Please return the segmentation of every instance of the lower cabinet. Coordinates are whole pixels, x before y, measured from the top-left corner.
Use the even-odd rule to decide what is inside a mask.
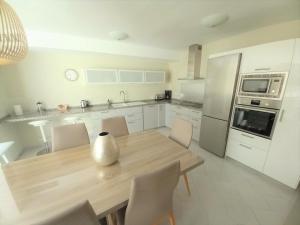
[[[193,109],[175,105],[160,103],[162,104],[157,104],[133,107],[105,110],[97,112],[84,113],[80,114],[74,114],[69,117],[78,117],[77,122],[85,123],[90,139],[91,143],[93,143],[100,132],[102,132],[102,120],[106,118],[118,116],[124,116],[126,120],[129,132],[130,133],[140,132],[144,130],[153,129],[166,126],[171,128],[173,122],[176,117],[179,117],[189,121],[193,124],[193,140],[199,141],[200,136],[200,129],[202,112],[198,110],[193,110]],[[54,125],[60,125],[69,123],[63,119],[59,119]],[[49,127],[47,134],[48,140],[51,140],[50,129]],[[53,126],[54,122],[50,125]]]
[[[130,108],[125,108],[121,110],[120,111],[121,115],[125,116],[129,132],[130,133],[140,132],[144,130],[143,119],[143,111],[142,107],[132,107]]]
[[[86,126],[90,139],[91,142],[95,142],[94,141],[97,136],[102,130],[102,120],[106,118],[118,116],[124,116],[126,120],[129,132],[129,133],[133,133],[142,131],[144,130],[143,123],[143,112],[142,107],[131,107],[133,108],[116,109],[112,110],[108,110],[81,115],[79,118],[79,122],[84,122]]]
[[[159,125],[159,105],[155,104],[151,105],[149,105],[143,106],[144,120],[144,128],[145,130],[157,128]]]
[[[230,129],[228,140],[227,144],[226,155],[227,156],[240,162],[258,171],[262,172],[264,167],[268,152],[270,144],[270,140],[253,135],[239,131],[234,129]]]
[[[172,126],[173,121],[176,116],[176,111],[174,106],[170,104],[166,104],[165,108],[166,112],[166,116],[165,121],[166,127],[171,128]]]
[[[129,133],[133,133],[143,131],[143,120],[141,119],[137,120],[127,120],[127,124],[129,132]]]
[[[158,107],[159,108],[158,111],[159,109],[158,115],[159,119],[158,117],[158,127],[162,127],[166,126],[166,104],[159,104]]]
[[[193,127],[193,134],[192,139],[196,141],[200,141],[200,129],[201,125],[202,111],[181,106],[176,105],[166,104],[166,126],[170,128],[172,127],[172,124],[175,118],[180,118],[188,121],[192,123]]]

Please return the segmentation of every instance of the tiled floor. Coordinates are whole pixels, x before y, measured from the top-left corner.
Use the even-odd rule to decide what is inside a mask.
[[[200,155],[206,160],[205,164],[195,169],[188,174],[191,186],[192,196],[189,197],[184,186],[182,178],[175,192],[174,201],[175,213],[178,225],[300,225],[300,191],[293,190],[230,159],[222,159],[200,148],[197,143],[193,142],[190,148],[190,150]],[[161,133],[168,134],[169,129],[160,129]],[[164,225],[168,224],[166,220]]]

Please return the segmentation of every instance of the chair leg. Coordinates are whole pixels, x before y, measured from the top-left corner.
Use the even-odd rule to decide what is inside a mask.
[[[170,211],[168,216],[170,225],[176,225],[175,217],[173,211]]]
[[[107,217],[107,224],[110,225],[117,225],[116,217],[113,213],[108,215],[107,215],[106,219]]]
[[[186,174],[183,175],[184,179],[186,188],[189,195],[191,195],[191,191],[190,190],[188,178]]]

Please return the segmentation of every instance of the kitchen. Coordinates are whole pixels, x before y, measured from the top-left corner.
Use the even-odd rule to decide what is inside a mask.
[[[124,116],[130,137],[134,137],[154,130],[163,135],[170,136],[176,119],[180,119],[189,123],[192,129],[190,150],[196,156],[203,158],[204,162],[193,164],[196,158],[183,165],[188,169],[189,184],[180,180],[174,195],[175,215],[178,224],[220,224],[224,221],[229,224],[298,224],[299,218],[295,213],[299,207],[300,154],[299,131],[299,104],[300,24],[299,19],[286,22],[280,22],[243,31],[239,31],[233,35],[201,44],[186,43],[180,51],[169,48],[164,49],[143,45],[134,47],[128,34],[113,32],[113,36],[118,36],[110,44],[115,46],[110,49],[101,47],[109,44],[107,40],[101,40],[58,34],[30,30],[31,21],[22,3],[8,0],[28,28],[29,52],[25,58],[17,63],[0,67],[0,101],[2,106],[0,112],[0,162],[9,179],[13,166],[47,157],[55,154],[51,153],[53,128],[66,125],[85,124],[90,144],[96,143],[106,119]],[[209,29],[221,29],[230,23],[231,19],[226,17],[222,24]],[[10,221],[9,211],[3,210],[5,221]],[[73,43],[89,41],[91,45],[77,45]],[[98,215],[104,215],[100,208],[94,208]],[[164,141],[158,135],[156,141]],[[9,198],[2,192],[1,198]],[[97,204],[90,199],[93,207]],[[38,186],[31,186],[30,191]],[[186,195],[185,187],[190,195]]]

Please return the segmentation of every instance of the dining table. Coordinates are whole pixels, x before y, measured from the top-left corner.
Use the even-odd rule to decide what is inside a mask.
[[[113,212],[126,205],[129,199],[129,195],[132,181],[136,176],[154,171],[176,161],[180,161],[181,173],[183,174],[188,172],[204,163],[204,159],[198,155],[189,150],[155,130],[146,131],[115,138],[120,150],[120,155],[118,161],[112,165],[108,166],[100,166],[93,158],[91,152],[92,144],[63,150],[8,163],[0,167],[0,225],[29,225],[37,223],[53,216],[81,202],[88,200],[92,206],[99,219]]]

